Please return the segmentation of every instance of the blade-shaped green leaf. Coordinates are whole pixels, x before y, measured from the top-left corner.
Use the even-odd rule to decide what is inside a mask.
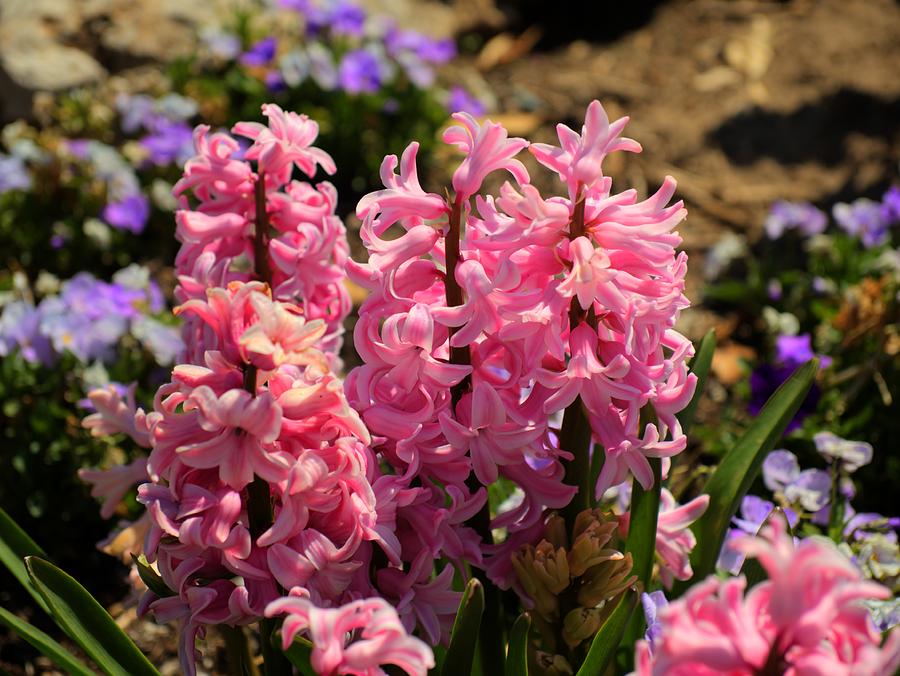
[[[5,511],[0,508],[0,560],[33,597],[43,610],[49,612],[44,600],[32,584],[25,566],[24,560],[26,556],[46,556],[42,549],[21,529]]]
[[[313,646],[310,642],[297,637],[288,649],[283,651],[289,662],[304,676],[316,676],[316,672],[311,665],[310,659]]]
[[[484,608],[484,589],[480,582],[473,577],[468,583],[463,594],[451,634],[451,639],[444,662],[442,672],[443,676],[456,676],[460,674],[468,674],[472,672],[477,641]]]
[[[703,490],[710,496],[709,506],[703,516],[693,524],[692,529],[697,537],[697,545],[690,556],[695,579],[701,579],[713,572],[728,526],[740,503],[759,472],[764,458],[780,438],[805,398],[811,387],[818,369],[818,360],[814,359],[801,367],[774,393],[757,417],[712,474]],[[686,585],[676,586],[676,591],[683,591]]]
[[[160,575],[152,568],[143,554],[137,556],[132,553],[132,560],[136,567],[140,578],[151,591],[161,598],[174,596],[175,592],[168,587]]]
[[[528,641],[531,619],[528,613],[523,613],[517,618],[510,632],[505,667],[505,676],[528,676],[527,656],[528,652]]]
[[[710,330],[701,341],[689,365],[690,372],[698,378],[694,394],[690,402],[677,416],[684,432],[688,432],[692,425],[699,402],[704,392],[716,346],[715,330]]]
[[[109,614],[79,583],[66,573],[48,562],[34,556],[28,556],[25,561],[30,579],[43,597],[55,621],[96,663],[104,673],[117,676],[158,676],[158,672],[126,634],[121,630]]]
[[[633,572],[643,584],[648,589],[652,572],[655,553],[656,537],[661,485],[661,459],[650,457],[649,462],[653,472],[654,484],[650,490],[645,491],[637,481],[633,483],[630,521],[625,551],[632,554]]]
[[[639,596],[637,587],[632,587],[625,591],[616,608],[603,624],[593,640],[589,651],[584,662],[578,671],[577,676],[601,676],[613,659],[631,618],[638,604]]]
[[[19,618],[5,609],[0,607],[0,623],[17,634],[67,673],[77,676],[93,676],[94,672],[83,664],[61,645],[47,634]]]

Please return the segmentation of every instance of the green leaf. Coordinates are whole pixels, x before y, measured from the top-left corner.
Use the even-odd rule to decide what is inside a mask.
[[[0,623],[20,636],[67,673],[79,676],[93,676],[94,672],[81,663],[78,659],[47,634],[19,618],[5,609],[0,607]]]
[[[467,584],[463,594],[451,634],[451,638],[442,669],[443,676],[455,676],[472,673],[476,645],[484,608],[484,589],[480,582],[473,577]]]
[[[528,676],[527,656],[528,652],[528,638],[531,620],[527,612],[520,615],[514,623],[510,633],[505,666],[505,676]]]
[[[312,668],[310,659],[313,646],[311,642],[301,638],[296,638],[287,650],[282,651],[292,665],[304,676],[316,676],[316,671]]]
[[[5,511],[0,508],[0,560],[12,573],[23,586],[35,599],[42,609],[49,613],[49,610],[43,598],[33,585],[28,575],[24,561],[26,556],[46,556],[42,549],[19,527]]]
[[[618,605],[602,626],[594,638],[585,660],[578,671],[577,676],[601,676],[613,659],[634,611],[638,604],[639,596],[637,587],[632,587],[624,592]]]
[[[35,556],[29,556],[24,560],[31,581],[43,597],[55,621],[93,659],[103,672],[112,676],[159,676],[157,671],[138,648],[96,600],[73,578],[52,564]]]
[[[677,416],[685,434],[689,431],[694,419],[699,402],[704,392],[716,346],[715,330],[710,330],[701,341],[689,365],[690,372],[697,376],[697,383],[694,395],[689,403]]]
[[[162,578],[149,564],[144,554],[137,556],[132,553],[132,560],[138,571],[140,578],[153,593],[162,598],[174,596],[175,592],[168,587]]]
[[[654,486],[646,492],[637,481],[633,481],[630,524],[624,552],[632,554],[633,567],[632,571],[643,584],[645,589],[649,588],[649,584],[652,573],[654,561],[661,486],[661,459],[650,457],[649,462],[653,472]]]
[[[814,359],[802,366],[774,393],[755,420],[727,454],[708,480],[703,492],[710,496],[709,506],[703,516],[693,524],[692,529],[697,537],[697,545],[692,552],[691,561],[695,579],[701,579],[713,572],[728,526],[740,503],[758,474],[764,459],[780,438],[805,398],[811,387],[818,369],[818,360]],[[683,583],[675,587],[676,596],[686,588],[688,584]]]

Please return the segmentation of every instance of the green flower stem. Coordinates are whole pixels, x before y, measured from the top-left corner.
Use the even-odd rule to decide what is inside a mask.
[[[234,676],[260,676],[259,670],[250,652],[249,644],[245,631],[240,627],[233,627],[226,625],[219,625],[218,628],[224,640],[225,644],[228,667],[228,673]]]

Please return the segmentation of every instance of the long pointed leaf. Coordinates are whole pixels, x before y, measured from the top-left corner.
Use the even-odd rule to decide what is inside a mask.
[[[132,553],[131,557],[141,579],[148,588],[154,593],[161,598],[174,596],[175,592],[168,587],[162,578],[149,564],[144,554],[137,556]]]
[[[473,669],[473,664],[477,641],[484,608],[484,589],[480,582],[473,577],[466,586],[454,624],[449,645],[442,669],[443,676],[454,676],[471,673]]]
[[[5,511],[0,508],[0,560],[11,572],[27,591],[31,594],[42,609],[49,613],[49,610],[43,598],[32,584],[25,566],[24,560],[26,556],[46,556],[42,549],[21,529]]]
[[[780,438],[805,398],[811,387],[818,369],[818,360],[814,359],[801,367],[774,393],[757,417],[712,474],[703,490],[710,496],[709,506],[703,516],[693,524],[692,529],[697,537],[697,545],[692,553],[691,562],[695,579],[701,579],[713,572],[729,524],[740,504],[759,472],[764,458]],[[680,585],[675,591],[682,591],[687,585]]]
[[[697,377],[697,383],[693,397],[689,403],[677,416],[683,430],[686,434],[691,427],[701,398],[704,392],[716,346],[715,330],[710,330],[702,339],[689,365],[690,372]]]
[[[643,584],[648,589],[654,561],[661,486],[661,459],[651,457],[650,462],[655,484],[646,492],[637,481],[633,482],[630,520],[625,552],[632,554],[633,572]]]
[[[35,556],[28,556],[25,561],[30,579],[43,597],[55,621],[93,659],[103,672],[112,676],[160,676],[157,671],[138,648],[96,600],[73,578],[55,566]]]
[[[523,613],[516,620],[511,630],[509,640],[505,666],[505,676],[528,676],[527,656],[528,652],[528,641],[531,619],[528,613]]]
[[[601,676],[613,659],[631,618],[638,604],[639,594],[637,588],[633,587],[625,591],[618,605],[600,629],[594,638],[584,662],[578,671],[577,676]]]
[[[0,607],[0,623],[20,636],[67,673],[77,676],[93,676],[94,672],[83,664],[60,644],[47,634],[19,618],[5,609]]]
[[[298,638],[291,644],[287,650],[282,651],[290,663],[304,676],[316,676],[316,671],[312,668],[310,660],[313,645],[308,641]]]

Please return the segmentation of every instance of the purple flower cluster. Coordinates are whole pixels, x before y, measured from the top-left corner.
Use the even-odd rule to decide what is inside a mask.
[[[844,502],[841,532],[846,542],[865,542],[879,536],[897,549],[897,537],[895,531],[900,525],[900,518],[890,518],[874,513],[856,513],[850,503],[855,494],[855,487],[850,475],[862,466],[869,463],[873,456],[872,446],[868,443],[843,439],[832,433],[824,431],[814,435],[813,440],[817,451],[831,466],[830,470],[814,468],[802,469],[796,455],[784,449],[773,450],[764,460],[762,474],[764,485],[775,497],[775,503],[755,495],[747,495],[742,502],[739,515],[732,520],[733,528],[729,530],[718,563],[719,568],[737,574],[741,569],[744,556],[731,545],[736,537],[746,534],[756,535],[773,512],[780,507],[792,529],[803,519],[816,526],[827,527],[831,522],[833,494]]]
[[[157,99],[144,95],[122,95],[118,96],[116,105],[121,117],[121,128],[126,133],[147,132],[140,138],[139,143],[146,153],[148,163],[155,166],[167,166],[173,163],[181,165],[193,154],[192,128],[187,121],[197,113],[197,104],[191,99],[175,94],[170,94]]]
[[[61,353],[69,352],[85,363],[96,360],[109,361],[115,357],[115,347],[123,336],[129,332],[153,353],[159,364],[172,363],[182,347],[178,329],[160,323],[149,315],[161,312],[166,307],[160,290],[141,267],[132,266],[117,273],[109,284],[84,271],[63,284],[58,295],[45,297],[36,307],[28,301],[13,301],[5,306],[0,317],[0,356],[5,356],[17,350],[25,360],[47,366],[54,364]]]
[[[774,364],[765,363],[755,368],[750,377],[751,397],[748,406],[750,413],[757,415],[776,389],[789,378],[798,367],[817,356],[819,357],[822,368],[827,368],[832,361],[829,357],[815,354],[812,347],[810,334],[801,334],[796,336],[782,335],[776,339],[776,352]],[[819,388],[815,384],[786,430],[791,431],[797,429],[805,417],[815,411],[820,395]]]
[[[824,232],[827,226],[827,218],[826,214],[808,202],[791,202],[780,200],[774,203],[765,222],[765,228],[768,238],[772,240],[778,239],[788,230],[793,229],[798,230],[802,235],[810,236]]]

